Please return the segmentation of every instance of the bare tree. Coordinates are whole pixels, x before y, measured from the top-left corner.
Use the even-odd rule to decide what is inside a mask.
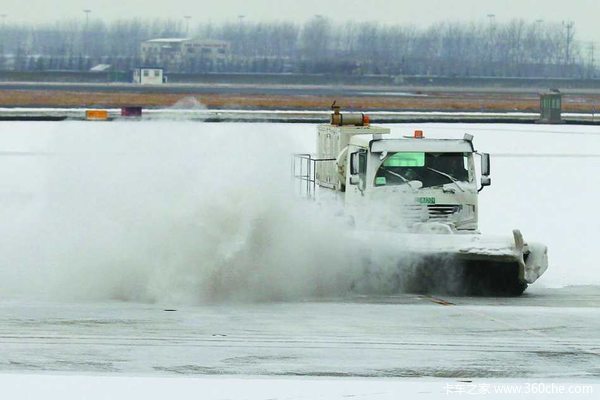
[[[120,71],[127,71],[140,64],[140,45],[145,40],[162,37],[181,38],[187,36],[198,38],[227,40],[231,45],[231,54],[224,62],[214,63],[200,58],[171,66],[171,72],[276,72],[399,75],[565,77],[596,76],[595,49],[577,41],[574,23],[530,22],[518,19],[501,23],[491,16],[485,23],[439,23],[425,28],[364,22],[335,23],[323,16],[315,16],[303,24],[292,22],[255,22],[241,16],[233,21],[217,24],[207,23],[190,26],[182,19],[125,19],[105,23],[91,14],[89,20],[65,20],[50,24],[3,24],[0,34],[0,68],[23,70],[84,70],[98,63],[105,63]]]

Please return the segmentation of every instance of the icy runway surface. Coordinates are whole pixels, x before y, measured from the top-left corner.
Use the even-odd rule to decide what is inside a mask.
[[[254,375],[348,377],[513,378],[587,380],[600,378],[600,290],[597,286],[558,289],[538,289],[519,299],[432,298],[428,296],[404,295],[312,302],[239,305],[185,306],[167,309],[160,306],[122,303],[80,304],[62,304],[3,302],[0,309],[0,370],[5,371],[29,371],[157,375]]]
[[[245,124],[214,124],[183,122],[64,123],[0,123],[0,235],[0,372],[20,372],[172,376],[211,375],[412,378],[478,379],[515,378],[597,380],[600,376],[600,272],[596,247],[600,237],[594,206],[600,191],[596,186],[600,172],[600,133],[597,127],[510,125],[393,125],[393,131],[408,134],[420,127],[429,136],[460,136],[473,133],[477,150],[492,153],[492,186],[483,190],[480,200],[481,231],[492,234],[507,234],[520,227],[526,239],[547,243],[551,262],[548,272],[520,298],[443,298],[393,293],[383,280],[371,296],[347,293],[356,270],[337,223],[287,197],[290,153],[314,151],[315,127],[311,125]]]

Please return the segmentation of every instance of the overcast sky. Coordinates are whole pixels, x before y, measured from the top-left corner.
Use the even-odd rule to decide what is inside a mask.
[[[428,25],[439,20],[450,20],[485,21],[488,14],[495,14],[498,22],[514,18],[522,18],[533,21],[540,19],[556,22],[571,20],[575,22],[579,39],[600,41],[600,0],[374,0],[178,0],[0,0],[0,14],[6,14],[5,22],[39,22],[65,18],[84,18],[83,9],[91,9],[93,17],[108,21],[120,18],[136,17],[151,18],[161,17],[180,18],[189,14],[196,22],[237,20],[239,15],[245,15],[246,20],[284,20],[303,21],[316,14],[327,16],[334,20],[377,21],[388,23],[411,23],[417,25]]]

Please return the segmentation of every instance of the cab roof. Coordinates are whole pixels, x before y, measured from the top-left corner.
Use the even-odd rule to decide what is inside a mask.
[[[447,152],[451,153],[456,152],[474,152],[472,142],[464,139],[439,139],[403,137],[384,135],[361,134],[350,137],[350,144],[365,148],[370,148],[372,152],[395,151],[406,151],[410,152],[414,151],[429,152]]]

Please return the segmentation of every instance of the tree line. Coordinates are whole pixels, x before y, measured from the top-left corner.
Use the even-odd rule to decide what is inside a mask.
[[[4,23],[0,32],[0,68],[22,71],[69,70],[85,71],[98,64],[107,64],[117,71],[127,71],[141,64],[140,44],[145,40],[168,37],[188,37],[225,40],[231,43],[231,52],[224,61],[217,63],[186,63],[167,72],[312,73],[447,76],[544,77],[596,77],[597,71],[593,45],[586,45],[577,40],[573,24],[528,21],[517,19],[501,23],[493,21],[474,23],[444,22],[425,27],[358,22],[338,23],[324,17],[316,16],[304,23],[288,22],[253,22],[242,20],[217,24],[205,23],[190,27],[188,21],[127,19],[107,23],[93,18],[88,21],[61,21],[49,24],[21,25]]]

